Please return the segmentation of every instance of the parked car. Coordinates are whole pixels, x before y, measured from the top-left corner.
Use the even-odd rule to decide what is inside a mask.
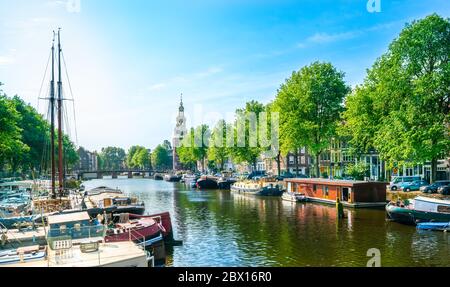
[[[389,188],[390,186],[390,190],[394,191],[399,190],[404,183],[408,183],[421,180],[423,179],[419,176],[398,176],[400,177],[395,177],[391,182]]]
[[[430,185],[421,187],[420,191],[421,190],[424,193],[437,193],[439,188],[443,186],[446,186],[450,184],[450,181],[448,180],[444,180],[440,181],[437,181]]]
[[[405,192],[415,191],[419,191],[422,186],[427,186],[428,184],[429,183],[424,180],[417,180],[419,181],[407,182],[403,183],[401,186],[401,190]]]
[[[264,171],[254,171],[248,175],[247,178],[248,179],[250,180],[263,177],[266,176],[266,172]]]
[[[443,195],[450,195],[450,185],[444,185],[446,186],[442,186],[438,188],[438,193],[442,194]]]

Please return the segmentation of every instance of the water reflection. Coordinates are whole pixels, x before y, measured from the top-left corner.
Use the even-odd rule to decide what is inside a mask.
[[[261,198],[224,191],[197,191],[187,188],[183,185],[143,179],[137,180],[103,180],[90,181],[84,185],[88,188],[103,185],[118,187],[128,193],[138,196],[145,201],[148,213],[168,211],[172,214],[175,238],[183,240],[183,246],[175,247],[167,260],[168,266],[365,266],[369,258],[366,255],[368,248],[378,248],[382,252],[382,266],[448,266],[450,262],[449,256],[449,241],[446,233],[418,233],[415,228],[386,221],[384,210],[358,209],[345,209],[345,219],[338,220],[334,206],[306,203],[307,204],[285,202],[278,198]]]

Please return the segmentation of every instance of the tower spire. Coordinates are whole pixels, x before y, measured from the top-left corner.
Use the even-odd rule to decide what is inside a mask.
[[[180,105],[179,110],[180,112],[184,112],[183,96],[183,93],[181,93],[180,100]]]

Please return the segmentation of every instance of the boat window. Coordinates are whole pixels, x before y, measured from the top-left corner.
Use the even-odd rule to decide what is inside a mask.
[[[315,184],[313,186],[313,192],[315,193],[317,190],[317,188]]]
[[[329,187],[328,186],[324,186],[324,190],[325,196],[329,196]]]
[[[439,205],[437,209],[438,212],[445,213],[450,213],[450,206],[447,206]]]
[[[78,232],[81,231],[81,224],[78,223],[74,225],[75,232],[76,231]]]
[[[61,233],[65,233],[67,229],[67,226],[65,225],[61,225],[60,228],[59,227]]]

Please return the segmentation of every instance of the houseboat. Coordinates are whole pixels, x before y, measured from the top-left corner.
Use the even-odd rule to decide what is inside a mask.
[[[248,180],[246,181],[240,181],[235,183],[231,185],[231,191],[246,194],[260,196],[282,196],[284,189],[283,185],[280,183],[274,182],[254,181]]]
[[[450,200],[444,200],[419,196],[414,199],[403,202],[390,202],[386,207],[386,211],[389,218],[394,221],[410,225],[414,225],[425,222],[450,222]]]
[[[387,204],[386,197],[386,193],[387,183],[381,182],[352,181],[350,180],[335,180],[312,178],[289,178],[291,179],[284,179],[287,187],[287,192],[298,193],[304,194],[309,201],[330,204],[336,204],[337,199],[339,198],[342,204],[347,207],[353,207],[357,208],[362,207],[383,207]]]
[[[138,198],[124,195],[122,191],[102,186],[85,192],[85,195],[82,202],[82,208],[87,211],[92,218],[96,217],[99,214],[113,214],[128,213],[140,215],[143,215],[145,210],[145,206],[143,202],[138,202]]]
[[[0,254],[0,266],[5,267],[148,267],[149,260],[153,260],[148,252],[141,247],[137,245],[130,239],[126,241],[108,243],[104,242],[105,228],[106,227],[97,222],[92,222],[87,212],[79,212],[49,216],[48,219],[47,246],[41,246],[38,245],[18,248],[6,251]]]

